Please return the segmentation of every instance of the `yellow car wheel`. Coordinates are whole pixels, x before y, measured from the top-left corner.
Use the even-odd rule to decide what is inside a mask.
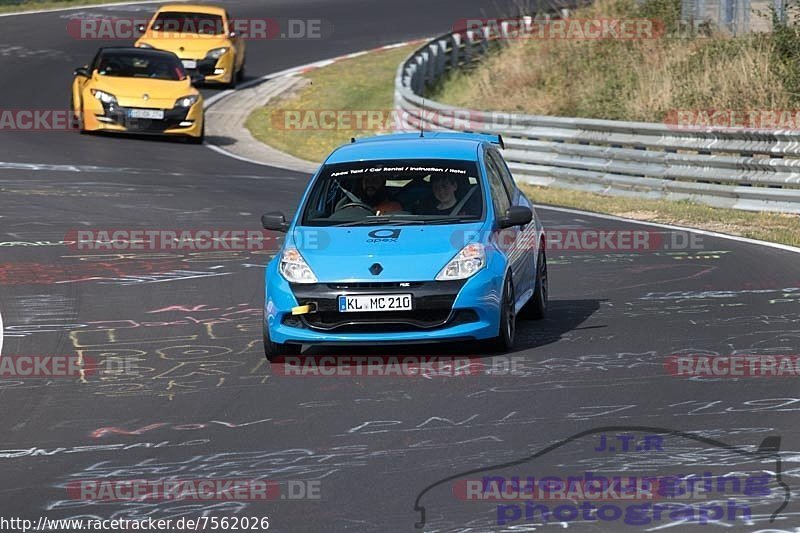
[[[84,117],[82,108],[79,112],[77,120],[78,122],[78,129],[80,134],[87,134],[87,129],[86,131],[85,126]]]
[[[237,84],[238,78],[238,74],[235,69],[236,64],[236,60],[235,55],[231,63],[233,71],[231,74],[230,81],[226,85],[225,89],[235,89]]]
[[[235,75],[238,82],[242,82],[244,78],[245,74],[246,61],[246,57],[245,57],[240,68],[236,73]]]
[[[205,123],[202,124],[200,136],[196,137],[191,137],[191,135],[188,139],[188,142],[192,144],[202,145],[204,141],[205,135]]]
[[[82,108],[76,115],[75,111],[74,101],[74,97],[71,97],[69,110],[70,109],[72,113],[72,127],[76,127],[81,135],[87,132],[84,125]]]

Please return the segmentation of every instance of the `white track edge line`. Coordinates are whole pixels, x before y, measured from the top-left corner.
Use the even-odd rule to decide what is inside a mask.
[[[164,3],[166,0],[143,0],[139,1],[133,0],[132,1],[98,4],[86,4],[78,6],[45,9],[5,13],[0,13],[0,18],[4,17],[41,14],[69,11],[84,9],[99,8],[130,5],[145,4]],[[173,0],[176,3],[189,1],[187,0]]]
[[[284,166],[277,163],[268,164],[258,161],[230,152],[219,146],[210,144],[205,144],[206,147],[222,155],[244,162],[286,170],[306,174],[313,174],[313,172],[305,172],[300,170],[295,167]]]
[[[800,248],[789,245],[779,243],[775,243],[744,237],[695,228],[632,219],[611,215],[562,207],[534,204],[535,209],[560,211],[563,212],[588,216],[598,218],[656,227],[673,230],[679,230],[686,231],[712,237],[725,239],[752,244],[770,247],[795,253],[800,253]]]

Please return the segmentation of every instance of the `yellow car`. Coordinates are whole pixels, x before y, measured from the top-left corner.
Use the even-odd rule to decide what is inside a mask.
[[[88,131],[104,131],[174,135],[184,136],[199,145],[204,140],[204,120],[203,99],[177,57],[170,52],[129,47],[100,48],[91,64],[75,70],[72,88],[71,108],[81,133]]]
[[[189,74],[202,76],[202,81],[207,83],[224,84],[231,88],[243,78],[245,66],[245,40],[233,30],[233,21],[223,8],[201,5],[180,4],[162,6],[155,14],[147,26],[140,25],[138,29],[144,33],[135,43],[135,47],[160,49],[173,52],[179,57]]]

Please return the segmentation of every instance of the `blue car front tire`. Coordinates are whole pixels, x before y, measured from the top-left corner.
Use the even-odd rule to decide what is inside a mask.
[[[276,357],[295,355],[301,354],[302,344],[276,343],[271,341],[269,332],[269,328],[265,325],[263,329],[263,340],[265,356],[268,361],[272,362]]]
[[[535,280],[535,290],[533,295],[521,310],[519,314],[519,318],[539,320],[546,316],[548,304],[548,280],[546,255],[543,244],[538,255]]]
[[[492,352],[505,353],[513,350],[516,327],[515,296],[514,289],[510,273],[506,277],[503,283],[503,290],[501,302],[499,310],[500,315],[498,320],[499,326],[498,336],[486,342],[488,350]]]

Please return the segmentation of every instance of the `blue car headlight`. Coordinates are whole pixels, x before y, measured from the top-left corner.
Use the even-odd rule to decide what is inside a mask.
[[[479,243],[470,243],[460,250],[458,254],[445,265],[435,278],[437,281],[450,280],[457,280],[469,278],[485,266],[486,262],[486,258],[484,246]]]
[[[281,275],[288,281],[292,283],[301,283],[308,284],[317,282],[317,278],[297,249],[293,247],[286,247],[282,253],[280,260],[278,269]]]

